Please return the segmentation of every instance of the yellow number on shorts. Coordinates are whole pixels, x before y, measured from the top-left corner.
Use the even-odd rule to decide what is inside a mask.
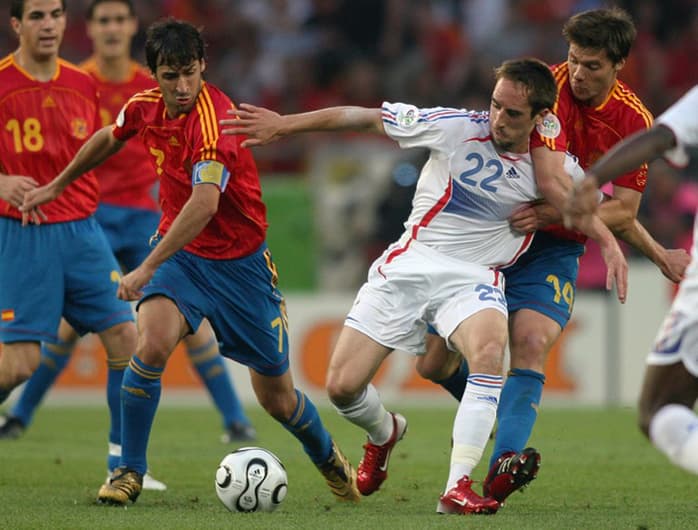
[[[555,291],[554,302],[559,305],[561,299],[570,307],[572,306],[574,299],[574,288],[570,282],[565,282],[561,290],[559,278],[555,275],[551,274],[547,276],[546,281],[552,285]]]
[[[41,125],[38,119],[34,118],[27,118],[21,125],[18,119],[10,119],[6,124],[5,129],[12,134],[14,144],[15,152],[20,153],[26,150],[32,152],[36,152],[42,149],[44,145],[44,139],[41,133]]]
[[[276,317],[271,323],[272,330],[273,329],[278,327],[278,351],[283,353],[283,343],[284,323],[281,317]]]

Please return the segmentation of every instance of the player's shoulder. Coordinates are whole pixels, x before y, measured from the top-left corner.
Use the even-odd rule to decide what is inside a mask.
[[[221,89],[215,85],[207,82],[204,82],[198,98],[197,105],[198,108],[207,108],[214,111],[226,111],[234,106],[229,96]]]
[[[617,80],[611,92],[609,100],[609,105],[614,105],[617,112],[621,114],[626,121],[642,123],[648,128],[652,125],[653,118],[651,113],[643,103],[637,94],[626,84],[622,80]]]
[[[159,104],[162,100],[162,93],[159,87],[154,87],[143,90],[137,92],[130,97],[127,103],[128,106],[142,106],[147,107]]]
[[[96,87],[95,79],[83,68],[75,64],[64,59],[58,58],[58,65],[60,69],[59,76],[61,79],[68,83],[73,84],[87,83],[90,87]]]

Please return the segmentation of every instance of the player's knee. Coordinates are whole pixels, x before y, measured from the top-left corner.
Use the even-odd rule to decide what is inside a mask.
[[[472,372],[478,372],[492,374],[501,374],[505,344],[501,341],[493,338],[485,341],[473,348],[468,359],[469,364]]]
[[[419,375],[424,378],[429,380],[436,381],[442,380],[450,376],[456,370],[460,363],[460,355],[447,349],[445,341],[439,337],[429,338],[427,341],[427,354],[417,357],[415,368]]]
[[[172,348],[168,341],[156,334],[145,331],[138,338],[138,344],[136,350],[136,354],[141,361],[150,366],[161,368],[165,366],[171,352]]]
[[[350,404],[355,400],[364,388],[358,388],[357,384],[352,381],[341,373],[337,372],[328,372],[326,383],[326,390],[329,398],[332,403],[338,406],[344,406]]]
[[[3,354],[0,358],[0,388],[7,389],[16,387],[29,379],[39,366],[40,360],[40,354],[39,345],[34,343],[17,343],[15,344],[5,344]]]
[[[542,372],[546,357],[553,340],[545,334],[535,331],[528,331],[512,337],[511,352],[511,361],[512,367],[526,369],[530,369]]]

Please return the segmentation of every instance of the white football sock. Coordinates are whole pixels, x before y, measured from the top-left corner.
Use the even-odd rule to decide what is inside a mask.
[[[377,391],[373,385],[369,384],[366,389],[359,398],[351,404],[342,407],[334,405],[339,414],[354,424],[364,429],[367,433],[372,443],[379,445],[386,443],[391,437],[393,430],[393,424],[392,415],[386,410],[381,401]]]
[[[459,405],[453,427],[453,444],[448,482],[445,491],[449,490],[456,485],[457,481],[465,475],[469,476],[482,457],[486,445],[495,422],[497,407],[502,386],[502,377],[486,374],[470,374],[464,394]]]
[[[670,404],[663,407],[655,414],[650,423],[650,438],[654,446],[662,452],[676,465],[690,472],[698,474],[698,418],[692,410],[682,405],[676,404]]]

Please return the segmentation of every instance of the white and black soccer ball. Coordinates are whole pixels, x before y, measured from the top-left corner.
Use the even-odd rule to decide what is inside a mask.
[[[276,455],[265,449],[257,447],[243,447],[225,456],[219,465],[216,473],[215,486],[218,497],[229,510],[235,512],[272,512],[279,506],[286,496],[288,485],[287,474],[283,465]]]

